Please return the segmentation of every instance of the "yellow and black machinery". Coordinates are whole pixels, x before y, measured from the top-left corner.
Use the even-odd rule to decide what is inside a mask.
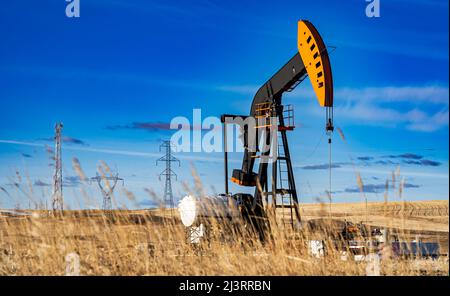
[[[254,195],[239,193],[232,196],[245,204],[248,219],[263,241],[265,237],[265,231],[270,227],[267,217],[267,211],[268,207],[289,209],[291,225],[301,221],[297,193],[288,141],[287,133],[295,128],[293,108],[289,105],[285,106],[281,103],[284,92],[290,92],[309,76],[311,83],[320,106],[326,108],[326,132],[330,134],[333,130],[333,84],[331,68],[327,48],[315,27],[308,20],[300,20],[298,24],[298,52],[265,83],[261,86],[255,95],[251,106],[249,115],[237,115],[225,114],[221,116],[224,134],[225,184],[225,193],[229,195],[228,178],[227,124],[239,124],[244,150],[242,167],[232,171],[231,181],[241,186],[255,187]],[[257,172],[253,171],[258,166]]]

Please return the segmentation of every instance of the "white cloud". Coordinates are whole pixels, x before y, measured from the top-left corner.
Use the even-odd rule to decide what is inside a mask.
[[[346,102],[350,101],[353,102],[396,102],[419,103],[426,103],[448,105],[449,103],[449,89],[447,86],[433,85],[426,85],[424,86],[396,86],[374,87],[355,88],[345,87],[339,87],[334,89],[335,103]],[[260,86],[254,85],[224,85],[217,88],[219,90],[229,92],[254,95]],[[294,92],[289,94],[290,97],[297,97],[314,96],[312,89],[298,88]]]
[[[247,94],[254,95],[257,91],[259,87],[260,86],[252,85],[223,85],[216,88],[221,91],[232,92],[242,94]]]
[[[342,119],[353,119],[365,124],[395,127],[402,125],[409,130],[424,132],[433,132],[447,126],[449,122],[449,113],[448,109],[449,101],[449,91],[448,87],[427,85],[425,86],[398,86],[378,87],[356,88],[340,88],[335,91],[335,101],[337,112]],[[390,107],[388,103],[405,103],[400,107]],[[440,107],[437,111],[431,111],[429,107]]]
[[[136,151],[125,150],[105,149],[92,148],[80,147],[75,147],[65,146],[64,149],[69,150],[84,152],[90,152],[104,154],[108,154],[130,156],[149,158],[157,158],[161,157],[161,153],[152,153]],[[204,152],[202,153],[192,153],[189,155],[183,154],[177,155],[177,158],[193,161],[205,161],[219,163],[223,163],[223,159],[219,157],[214,157],[204,156],[208,154]],[[0,143],[17,145],[30,146],[44,147],[47,145],[31,142],[12,140],[0,140]],[[241,160],[233,159],[229,159],[229,162],[235,163],[239,163]]]
[[[369,101],[374,103],[381,102],[405,102],[413,104],[425,103],[426,104],[440,104],[449,106],[449,91],[448,87],[438,86],[389,86],[387,87],[377,87],[355,88],[336,88],[335,93],[336,101],[345,100],[343,101],[365,102]]]
[[[423,120],[416,122],[411,123],[407,125],[407,128],[411,130],[427,132],[431,132],[448,125],[449,121],[449,111],[447,110],[443,110],[436,113],[430,117],[427,117]]]
[[[358,124],[388,127],[394,128],[401,126],[409,130],[424,132],[433,132],[447,126],[449,122],[449,90],[447,86],[435,85],[424,85],[422,86],[396,86],[353,88],[345,87],[335,88],[334,100],[337,118],[343,121],[351,120]],[[239,86],[223,86],[219,88],[220,90],[243,94],[253,94],[257,91],[257,86],[245,85]],[[290,98],[315,98],[312,88],[300,88],[292,93],[286,95]],[[309,113],[319,116],[323,116],[322,111],[315,108]],[[400,108],[398,104],[393,103],[402,103]]]
[[[406,129],[415,131],[426,132],[433,132],[449,125],[449,113],[448,108],[435,112],[427,112],[418,108],[402,111],[393,108],[381,107],[375,104],[369,103],[357,103],[355,104],[349,104],[345,106],[336,107],[336,114],[339,114],[339,118],[343,120],[354,120],[362,124],[372,125],[376,126],[393,127],[404,125]]]

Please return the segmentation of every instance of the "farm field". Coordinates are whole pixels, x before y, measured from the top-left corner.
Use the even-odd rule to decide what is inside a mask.
[[[63,217],[48,217],[44,211],[35,211],[29,216],[1,215],[0,220],[0,275],[64,275],[67,271],[67,255],[75,253],[80,258],[79,275],[351,275],[366,275],[366,262],[342,261],[339,254],[331,253],[320,259],[311,257],[305,244],[309,234],[301,235],[281,226],[272,228],[274,242],[263,245],[254,238],[247,235],[235,235],[228,238],[214,238],[210,242],[194,247],[186,242],[186,230],[177,217],[170,217],[170,210],[113,211],[114,222],[110,222],[100,211],[66,211]],[[413,239],[418,236],[424,241],[440,241],[441,252],[448,253],[448,201],[428,201],[424,202],[392,203],[368,203],[367,225],[379,227],[388,227],[404,235],[404,239]],[[381,262],[382,275],[448,275],[448,257],[442,257],[437,260],[402,260],[386,259]],[[358,222],[366,220],[365,205],[353,203],[331,204],[333,220]],[[303,204],[300,209],[304,222],[329,218],[328,204]]]
[[[388,202],[386,205],[381,202],[368,202],[368,209],[367,222],[365,212],[365,204],[361,203],[333,203],[331,209],[331,216],[333,219],[346,220],[354,223],[363,222],[368,225],[381,228],[393,228],[407,232],[413,240],[417,235],[424,241],[439,241],[444,252],[448,252],[449,212],[449,201],[430,201],[400,202]],[[329,215],[329,204],[302,204],[301,209],[302,217],[306,220],[317,219]]]

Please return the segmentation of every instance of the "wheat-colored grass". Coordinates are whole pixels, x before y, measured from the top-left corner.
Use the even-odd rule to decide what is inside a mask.
[[[66,271],[65,257],[71,253],[78,253],[80,260],[80,275],[366,275],[366,262],[342,261],[340,253],[329,247],[326,257],[316,259],[308,253],[307,242],[311,239],[323,239],[331,247],[337,237],[336,221],[350,220],[355,222],[366,221],[368,225],[387,227],[398,231],[407,240],[418,233],[423,233],[425,239],[439,240],[448,253],[448,202],[435,201],[425,202],[391,202],[378,203],[331,204],[333,220],[328,219],[327,207],[322,204],[301,204],[301,211],[304,228],[295,231],[283,225],[280,212],[275,216],[269,214],[271,239],[263,244],[252,234],[240,220],[232,224],[226,221],[210,220],[210,236],[199,245],[192,245],[187,242],[185,229],[174,212],[162,209],[133,211],[129,210],[115,210],[109,218],[101,210],[79,211],[66,211],[60,215],[55,215],[43,210],[27,211],[31,216],[0,216],[0,275],[64,275]],[[430,260],[401,260],[385,256],[381,263],[381,275],[448,275],[448,259]],[[186,186],[186,192],[201,195],[202,185],[194,171],[195,186],[193,190]],[[322,226],[320,231],[306,227],[309,221],[319,221]],[[30,185],[28,190],[20,189],[31,200],[36,193]],[[74,168],[82,180],[84,175],[78,162],[74,160]],[[92,199],[81,186],[79,196],[85,200]],[[134,193],[124,190],[126,197],[129,201],[136,201]],[[151,190],[145,189],[156,201],[157,197]],[[104,172],[111,171],[103,163]]]
[[[111,222],[98,211],[67,211],[60,217],[48,216],[45,211],[36,211],[34,217],[22,218],[0,218],[0,275],[64,275],[66,266],[65,256],[72,252],[78,253],[81,261],[81,275],[365,275],[366,262],[342,261],[339,253],[331,251],[325,258],[317,259],[310,256],[306,247],[306,241],[315,234],[304,232],[293,232],[282,226],[272,228],[273,240],[263,245],[257,239],[246,233],[233,234],[232,230],[228,230],[225,236],[216,235],[200,246],[193,246],[187,243],[185,229],[177,218],[170,218],[167,211],[114,211],[114,222]],[[416,260],[387,260],[382,260],[382,273],[390,275],[448,274],[448,263],[443,259],[418,264]],[[212,226],[217,232],[229,226],[225,222],[213,221]],[[304,211],[308,212],[313,206],[306,206]],[[390,205],[394,210],[396,205]],[[335,203],[334,210],[338,208]]]

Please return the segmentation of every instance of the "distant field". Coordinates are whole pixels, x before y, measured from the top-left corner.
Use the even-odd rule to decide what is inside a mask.
[[[170,217],[170,211],[159,210],[114,211],[114,222],[109,222],[101,211],[66,211],[63,217],[49,217],[45,211],[34,211],[32,215],[16,215],[6,212],[0,215],[0,275],[63,275],[66,270],[65,255],[75,252],[80,256],[80,275],[252,275],[365,275],[365,264],[352,261],[341,261],[339,254],[331,252],[325,259],[315,259],[310,256],[306,247],[308,236],[292,232],[289,227],[273,227],[273,243],[263,245],[247,234],[218,237],[214,236],[210,242],[196,247],[186,243],[186,231],[177,217]],[[367,209],[364,204],[352,203],[332,204],[330,213],[328,204],[301,204],[301,213],[304,221],[325,220],[330,216],[333,220],[366,221],[368,225],[390,228],[402,234],[409,240],[418,236],[425,241],[439,241],[444,252],[448,252],[448,201],[426,201],[422,202],[394,203],[369,203]],[[437,261],[400,261],[387,259],[382,261],[382,275],[414,275],[419,274],[448,275],[448,259],[442,258]],[[224,225],[213,224],[214,229],[223,229]],[[282,213],[278,211],[277,218],[282,219]]]
[[[385,227],[405,228],[410,230],[431,231],[439,231],[448,232],[449,228],[448,220],[449,216],[449,201],[418,201],[416,202],[390,202],[385,205],[381,202],[374,202],[368,203],[367,211],[368,215],[367,224]],[[354,222],[366,221],[366,213],[365,204],[361,203],[333,203],[331,206],[331,215],[333,218],[344,219]],[[301,211],[302,215],[306,220],[325,216],[329,215],[329,204],[301,204]]]
[[[372,202],[368,203],[367,214],[367,223],[366,220],[366,211],[364,203],[333,203],[331,206],[331,217],[335,219],[352,221],[354,223],[363,221],[365,223],[372,226],[394,228],[411,232],[412,238],[419,234],[422,240],[437,240],[441,243],[441,247],[448,253],[449,217],[449,201],[436,200],[438,201],[425,201],[405,202],[404,204],[400,202],[388,202],[386,205],[382,202]],[[329,204],[301,204],[301,211],[302,217],[306,220],[321,218],[329,215]]]

